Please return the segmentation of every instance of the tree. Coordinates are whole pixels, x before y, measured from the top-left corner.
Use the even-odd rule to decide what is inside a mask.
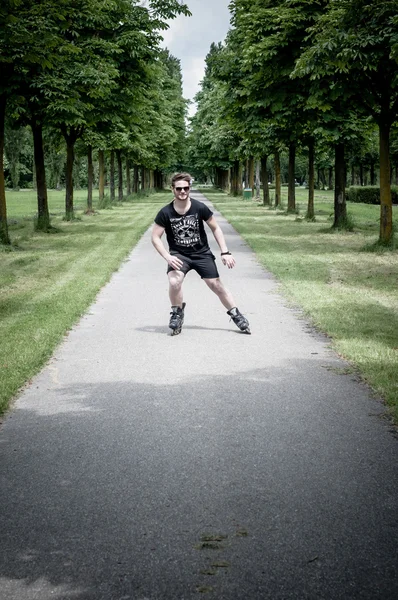
[[[186,6],[175,0],[161,1],[149,1],[148,8],[134,0],[119,0],[115,2],[104,2],[99,4],[93,0],[82,0],[65,24],[63,33],[65,38],[71,42],[55,70],[42,72],[34,79],[33,86],[44,98],[48,123],[59,128],[65,138],[67,149],[66,188],[66,219],[73,219],[73,178],[74,146],[88,128],[119,129],[124,137],[134,107],[134,97],[147,82],[148,69],[156,60],[159,51],[160,31],[168,26],[164,19],[174,18],[178,13],[190,14]]]
[[[360,115],[370,116],[379,127],[380,171],[380,193],[381,203],[379,243],[390,245],[393,236],[391,191],[390,182],[390,131],[398,113],[397,23],[398,4],[397,0],[329,0],[326,11],[317,18],[316,22],[309,32],[308,45],[297,62],[296,74],[311,78],[318,97],[333,96],[334,104],[348,103]]]
[[[4,166],[3,162],[5,114],[7,102],[12,98],[18,96],[20,89],[25,83],[27,79],[27,71],[32,67],[48,68],[52,66],[62,42],[55,24],[64,21],[67,12],[65,8],[66,0],[55,2],[51,0],[42,0],[38,3],[31,0],[3,0],[0,7],[0,66],[2,76],[0,82],[0,242],[9,244],[10,240],[8,235],[4,178]]]
[[[305,136],[309,139],[314,123],[314,115],[304,109],[307,91],[305,79],[298,83],[290,77],[305,40],[307,30],[324,6],[325,0],[304,1],[266,0],[233,0],[231,4],[233,29],[227,40],[235,54],[236,72],[232,85],[237,88],[239,102],[244,103],[252,119],[254,114],[273,125],[278,144],[283,143],[289,148],[289,176],[288,211],[295,211],[295,162],[296,150],[301,138]]]

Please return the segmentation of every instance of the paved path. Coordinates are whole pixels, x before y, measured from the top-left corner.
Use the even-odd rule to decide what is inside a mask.
[[[220,218],[238,265],[230,273],[220,265],[223,277],[250,320],[253,336],[239,333],[216,298],[193,272],[186,280],[186,322],[182,335],[173,338],[168,335],[168,303],[165,264],[152,248],[148,231],[83,319],[67,337],[45,369],[22,394],[0,430],[0,600],[186,600],[201,597],[211,600],[366,599],[397,599],[398,443],[387,421],[381,417],[383,406],[351,375],[344,374],[345,364],[330,351],[327,340],[315,333],[280,297],[272,277],[263,270],[234,230]]]

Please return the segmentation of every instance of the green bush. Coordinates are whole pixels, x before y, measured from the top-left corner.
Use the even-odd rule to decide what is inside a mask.
[[[346,201],[351,202],[380,205],[380,186],[350,186],[346,191]],[[391,186],[392,198],[393,205],[398,203],[398,186]]]

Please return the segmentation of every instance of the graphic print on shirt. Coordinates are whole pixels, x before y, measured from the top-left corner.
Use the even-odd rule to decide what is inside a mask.
[[[178,218],[171,218],[170,222],[176,244],[184,247],[188,247],[200,243],[199,221],[198,214],[193,215],[189,215]]]

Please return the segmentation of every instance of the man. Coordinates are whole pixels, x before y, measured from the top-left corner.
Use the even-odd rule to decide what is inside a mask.
[[[152,242],[155,248],[168,264],[169,294],[171,305],[171,314],[169,326],[174,334],[180,333],[184,317],[184,307],[182,285],[186,274],[192,269],[196,271],[211,290],[217,295],[238,328],[246,333],[250,333],[248,320],[240,313],[230,292],[221,282],[213,254],[210,249],[204,226],[204,221],[208,224],[220,249],[222,262],[230,269],[235,266],[235,259],[228,250],[223,233],[216,221],[211,210],[203,203],[190,198],[190,184],[192,177],[187,173],[176,173],[172,179],[173,201],[160,210],[155,219],[152,234]],[[166,231],[169,252],[165,247],[161,238]]]

